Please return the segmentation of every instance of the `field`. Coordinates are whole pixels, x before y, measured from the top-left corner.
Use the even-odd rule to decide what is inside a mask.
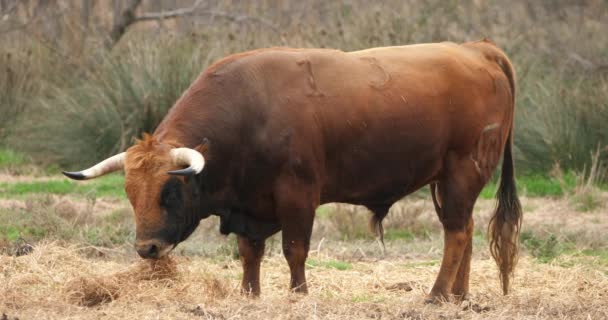
[[[502,296],[495,265],[489,254],[484,232],[494,204],[490,185],[477,203],[474,215],[476,222],[471,282],[471,298],[466,302],[429,305],[423,302],[438,271],[443,245],[440,225],[435,216],[428,192],[421,191],[394,205],[386,222],[386,255],[367,229],[368,212],[362,208],[337,203],[319,207],[307,268],[310,292],[306,297],[288,291],[289,270],[280,250],[280,238],[276,235],[269,240],[262,268],[262,297],[254,299],[241,295],[239,289],[242,271],[234,238],[219,235],[215,217],[205,220],[192,237],[177,247],[167,265],[152,266],[137,257],[131,244],[134,237],[131,209],[122,192],[122,176],[115,175],[77,185],[58,176],[41,174],[36,176],[13,175],[9,172],[2,175],[0,189],[0,313],[6,314],[6,319],[120,319],[128,317],[143,319],[355,319],[425,319],[484,318],[599,319],[608,317],[608,212],[605,206],[608,194],[596,188],[592,197],[597,205],[583,206],[589,200],[577,200],[576,191],[549,179],[522,180],[519,184],[525,195],[522,199],[525,215],[521,242],[524,248],[515,276],[512,294]],[[541,184],[548,195],[540,196],[536,184]]]
[[[416,1],[388,0],[373,2],[362,0],[270,0],[248,1],[220,0],[124,0],[116,1],[44,0],[0,1],[0,320],[33,319],[562,319],[608,319],[608,36],[608,3],[604,0],[567,1],[433,0]],[[80,184],[59,175],[60,169],[77,170],[124,150],[137,138],[154,130],[167,111],[202,70],[215,61],[233,53],[272,46],[331,48],[349,51],[374,47],[445,41],[462,42],[488,37],[507,53],[515,68],[517,81],[513,153],[524,214],[520,257],[510,295],[501,294],[497,268],[489,253],[486,227],[495,204],[496,178],[482,192],[474,211],[475,227],[470,300],[426,305],[424,301],[438,273],[443,247],[442,228],[434,212],[428,187],[395,204],[385,222],[386,253],[368,229],[369,212],[363,208],[338,203],[318,207],[307,269],[310,295],[304,296],[288,292],[289,269],[281,251],[280,234],[268,240],[262,268],[262,297],[254,299],[240,294],[241,267],[235,237],[219,235],[217,216],[206,219],[189,239],[178,246],[169,259],[152,264],[140,259],[134,251],[134,218],[124,192],[124,178],[120,172]]]

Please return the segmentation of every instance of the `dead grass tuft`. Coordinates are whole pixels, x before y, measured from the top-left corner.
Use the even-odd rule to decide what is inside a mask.
[[[122,276],[134,277],[138,280],[158,280],[175,279],[177,276],[177,265],[175,261],[170,257],[166,257],[158,260],[157,260],[142,261],[138,265],[134,270],[126,273]]]
[[[90,307],[103,303],[109,302],[119,297],[120,285],[116,278],[100,277],[89,278],[81,277],[70,281],[66,284],[65,293],[67,300],[71,303],[80,305]]]
[[[133,267],[128,270],[105,276],[85,277],[79,277],[68,282],[63,290],[68,302],[75,304],[89,307],[112,301],[116,299],[123,294],[136,283],[140,281],[167,280],[175,279],[177,276],[177,266],[175,261],[169,257],[158,260],[140,261]]]
[[[30,255],[19,257],[0,255],[0,311],[24,319],[34,318],[57,319],[133,318],[140,319],[195,319],[358,319],[362,318],[385,319],[488,319],[534,318],[539,319],[598,319],[608,317],[608,306],[606,302],[608,287],[608,270],[575,257],[570,262],[562,259],[553,263],[538,263],[533,259],[523,257],[517,269],[512,293],[503,297],[496,276],[495,262],[488,258],[473,259],[471,278],[471,300],[460,304],[448,303],[437,305],[425,305],[424,300],[440,266],[424,260],[396,256],[381,260],[374,258],[352,261],[352,268],[346,270],[318,267],[308,268],[309,296],[288,293],[289,270],[282,255],[266,257],[262,266],[262,296],[258,299],[244,297],[239,292],[241,272],[240,262],[235,260],[221,261],[197,257],[181,257],[153,263],[141,261],[132,254],[121,258],[90,258],[83,254],[81,247],[62,247],[53,242],[37,247]],[[318,260],[339,259],[334,255],[319,255]],[[345,243],[338,243],[339,249]]]
[[[231,289],[226,285],[226,283],[219,280],[215,278],[204,278],[203,280],[206,296],[213,299],[224,299],[228,297],[231,293]]]

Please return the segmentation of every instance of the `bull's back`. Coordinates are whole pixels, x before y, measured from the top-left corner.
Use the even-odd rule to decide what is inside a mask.
[[[294,130],[292,141],[298,154],[292,156],[310,161],[321,186],[323,202],[338,201],[358,203],[381,202],[399,198],[434,179],[440,173],[446,152],[450,150],[465,154],[471,151],[482,130],[490,124],[504,122],[507,111],[508,82],[499,67],[489,61],[483,51],[471,46],[444,43],[370,49],[347,53],[334,50],[313,49],[307,50],[268,50],[248,57],[247,67],[256,80],[256,90],[268,93],[261,99],[269,119],[268,130],[275,132],[287,126]]]

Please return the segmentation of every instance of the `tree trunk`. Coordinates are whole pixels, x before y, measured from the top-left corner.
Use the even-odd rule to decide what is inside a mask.
[[[136,17],[135,12],[138,7],[141,3],[141,0],[130,0],[126,2],[117,0],[113,1],[113,25],[108,38],[105,43],[106,48],[110,49],[119,41],[126,31],[127,27],[134,22]],[[123,5],[126,4],[123,10]]]

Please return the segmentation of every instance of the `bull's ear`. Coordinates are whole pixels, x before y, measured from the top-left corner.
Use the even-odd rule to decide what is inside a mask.
[[[210,147],[210,143],[208,139],[206,138],[204,138],[201,144],[200,144],[193,149],[197,151],[200,153],[204,156],[207,161],[208,159],[208,154]]]

